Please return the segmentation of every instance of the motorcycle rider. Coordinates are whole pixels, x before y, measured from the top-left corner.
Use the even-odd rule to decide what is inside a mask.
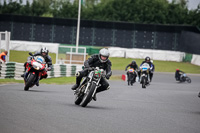
[[[42,56],[44,58],[47,65],[47,69],[46,67],[45,71],[43,71],[42,75],[38,81],[36,82],[36,86],[39,86],[39,80],[44,79],[42,78],[47,78],[48,74],[47,76],[47,71],[51,71],[52,67],[52,60],[50,56],[48,55],[49,51],[46,47],[42,47],[44,48],[41,48],[41,50],[33,55],[34,56]],[[28,68],[29,62],[32,60],[32,56],[29,56],[27,60],[28,61],[24,63],[24,65],[25,73],[20,76],[26,78],[27,74],[28,76],[28,72],[26,70],[27,66]]]
[[[133,60],[131,63],[126,66],[125,71],[127,71],[127,69],[129,66],[131,70],[132,67],[135,71],[138,70],[138,64],[137,66],[136,61]],[[128,80],[129,82],[129,70],[127,73]],[[136,78],[136,77],[132,80],[135,82]],[[137,76],[137,75],[136,74],[136,76]]]
[[[101,86],[97,89],[96,93],[103,91],[108,90],[110,88],[109,84],[106,79],[109,79],[112,74],[111,67],[112,65],[110,60],[108,59],[110,54],[109,53],[108,49],[104,48],[99,51],[99,54],[92,55],[89,59],[84,62],[84,68],[85,66],[84,70],[80,71],[79,70],[76,74],[76,84],[70,89],[75,90],[78,88],[83,77],[87,76],[89,72],[91,69],[91,67],[99,67],[101,69],[105,70],[106,72],[105,78],[101,78],[100,82]],[[93,100],[97,101],[96,95],[97,94],[95,94],[93,98]]]
[[[148,56],[144,59],[146,60],[142,62],[140,66],[141,67],[144,63],[148,63],[150,67],[149,74],[150,78],[149,76],[150,79],[150,83],[152,81],[153,73],[153,72],[155,68],[155,67],[151,61],[150,57]],[[139,81],[141,76],[141,71],[138,71]]]
[[[182,81],[182,79],[181,75],[185,73],[179,69],[176,69],[175,76],[176,81]]]
[[[5,63],[6,61],[6,57],[8,53],[9,52],[5,51],[1,53],[0,56],[0,61],[1,63]]]

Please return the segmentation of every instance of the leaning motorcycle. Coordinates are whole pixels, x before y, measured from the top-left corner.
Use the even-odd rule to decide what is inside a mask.
[[[182,75],[181,73],[180,80],[181,78],[180,82],[185,82],[188,81],[186,82],[191,83],[191,79],[184,73]]]
[[[75,94],[75,104],[77,105],[81,105],[82,107],[86,107],[89,102],[91,101],[94,96],[96,92],[97,88],[101,86],[100,81],[102,77],[103,79],[104,74],[104,70],[103,69],[99,69],[99,67],[95,67],[97,68],[92,68],[92,69],[89,73],[87,77],[84,77],[79,87],[76,89]]]
[[[135,81],[136,75],[137,75],[135,70],[132,68],[131,67],[128,71],[129,75],[128,73],[129,77],[128,75],[128,85],[133,85],[133,84]]]
[[[147,85],[149,85],[149,73],[150,67],[148,63],[145,63],[140,67],[141,71],[141,76],[140,80],[141,78],[140,83],[142,84],[142,88],[146,88]]]
[[[25,85],[24,90],[27,91],[28,91],[30,87],[33,87],[40,78],[42,76],[42,72],[45,71],[46,66],[45,59],[41,56],[33,56],[32,53],[30,53],[28,54],[32,56],[32,59],[26,63],[28,63],[27,69],[27,73],[28,73],[24,78]]]

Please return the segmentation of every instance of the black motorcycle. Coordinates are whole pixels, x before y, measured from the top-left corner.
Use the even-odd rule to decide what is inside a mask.
[[[127,73],[128,73],[128,85],[133,85],[134,82],[135,84],[135,79],[137,75],[136,71],[132,68],[130,68]]]
[[[91,101],[95,94],[98,87],[102,85],[100,83],[101,77],[102,79],[105,74],[104,75],[104,71],[103,69],[99,69],[97,66],[96,68],[92,68],[92,69],[89,73],[87,77],[84,77],[79,87],[76,89],[75,94],[75,104],[77,105],[81,105],[82,107],[86,107],[89,102]]]

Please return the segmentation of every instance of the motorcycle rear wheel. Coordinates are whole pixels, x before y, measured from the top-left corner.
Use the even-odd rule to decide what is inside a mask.
[[[75,104],[78,105],[80,104],[83,98],[83,96],[78,96],[78,94],[75,98]]]
[[[80,103],[82,102],[83,99],[83,95],[82,92],[78,92],[79,94],[76,94],[76,97],[75,97],[75,103],[76,105],[80,105]],[[86,86],[84,86],[84,88],[81,88],[81,90],[79,89],[79,91],[81,91],[82,89],[85,89]],[[80,94],[81,93],[81,94]]]

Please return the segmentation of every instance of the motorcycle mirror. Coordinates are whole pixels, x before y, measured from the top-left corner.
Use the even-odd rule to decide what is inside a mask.
[[[30,52],[29,51],[29,55],[33,56],[34,55]]]

